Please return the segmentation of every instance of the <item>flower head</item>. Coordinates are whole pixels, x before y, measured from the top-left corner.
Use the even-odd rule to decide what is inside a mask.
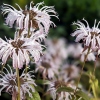
[[[71,44],[71,46],[70,44],[68,48],[67,51],[68,49],[68,54],[75,58],[81,58],[79,59],[83,62],[85,59],[85,57],[88,51],[88,47],[86,50],[86,48],[84,49],[81,44]],[[90,48],[89,53],[86,60],[89,61],[95,61],[95,57],[94,53],[92,49],[91,50]]]
[[[16,72],[12,70],[10,66],[9,65],[9,69],[4,68],[4,70],[7,72],[2,72],[2,74],[0,74],[1,78],[0,76],[0,87],[1,85],[0,94],[2,90],[4,90],[9,93],[13,96],[13,94],[16,94],[17,96],[18,92],[17,79]],[[31,78],[35,76],[34,75],[30,75],[31,73],[31,71],[30,71],[27,73],[24,72],[24,70],[20,77],[20,90],[21,100],[23,100],[25,97],[26,93],[28,93],[29,97],[32,97],[32,95],[30,91],[35,92],[35,90],[33,86],[36,86],[35,81]]]
[[[1,43],[0,48],[0,59],[2,59],[2,61],[4,64],[8,61],[7,60],[9,57],[13,59],[13,67],[16,68],[18,67],[19,69],[23,67],[24,64],[28,65],[30,61],[30,55],[34,58],[34,62],[37,62],[40,58],[40,54],[42,54],[42,48],[43,50],[42,46],[44,45],[42,45],[36,41],[36,38],[18,38],[13,40],[9,39],[11,40],[7,40],[7,42],[3,40],[0,38],[0,45]]]
[[[46,42],[47,47],[48,46],[47,50],[52,57],[53,59],[53,63],[54,61],[56,65],[60,66],[64,60],[68,57],[68,55],[66,47],[66,42],[64,38],[59,38],[61,39],[48,39]]]
[[[86,60],[89,61],[95,61],[96,59],[94,52],[92,52],[91,48],[90,51],[88,55]],[[81,53],[81,59],[79,59],[83,62],[84,62],[86,54],[87,54],[88,50],[87,49]]]
[[[73,79],[78,77],[79,75],[79,71],[78,67],[74,64],[73,65],[65,64],[61,67],[60,76],[62,76],[62,79],[65,81],[69,79]]]
[[[89,27],[88,22],[84,19],[82,20],[86,22],[86,27],[85,24],[79,21],[76,22],[78,23],[72,23],[77,26],[77,28],[73,34],[72,32],[72,36],[76,36],[76,40],[74,41],[79,42],[81,39],[83,42],[84,46],[92,48],[94,50],[96,50],[99,46],[100,48],[100,36],[99,32],[100,34],[100,29],[98,27],[100,23],[99,21],[97,25],[96,26],[96,21],[95,19],[94,26],[91,28]]]
[[[49,87],[48,88],[48,92],[49,90],[51,97],[54,99],[52,100],[56,100],[57,97],[58,99],[59,100],[64,100],[62,99],[66,100],[70,100],[69,99],[70,94],[68,92],[60,91],[62,92],[57,92],[57,89],[61,87],[70,87],[75,88],[70,82],[66,82],[58,80],[53,82],[48,82]]]
[[[48,75],[48,78],[54,78],[55,74],[59,73],[58,72],[58,67],[54,62],[52,57],[48,52],[44,52],[46,53],[41,57],[41,59],[37,64],[36,73],[38,71],[42,72],[43,76],[43,78],[46,78]]]
[[[48,34],[48,31],[50,27],[50,25],[55,26],[55,25],[51,20],[51,16],[54,16],[58,18],[55,11],[53,6],[43,6],[41,9],[40,6],[41,6],[45,3],[44,2],[38,3],[34,6],[33,7],[33,2],[31,2],[30,5],[29,10],[27,6],[25,6],[25,10],[23,10],[18,6],[20,5],[16,4],[19,8],[19,10],[16,9],[10,5],[7,4],[3,4],[2,9],[2,13],[5,14],[3,15],[8,14],[6,20],[6,24],[10,26],[11,27],[13,27],[13,24],[16,23],[16,26],[20,29],[24,29],[28,31],[29,27],[31,31],[38,30],[36,29],[40,29],[42,28],[46,34],[47,32]],[[53,13],[51,14],[49,16],[49,13]]]

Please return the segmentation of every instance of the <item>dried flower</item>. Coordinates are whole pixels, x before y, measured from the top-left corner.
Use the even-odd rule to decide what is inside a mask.
[[[22,10],[18,4],[16,4],[19,8],[19,10],[16,9],[10,5],[6,4],[3,4],[2,9],[2,13],[5,14],[3,15],[8,14],[6,20],[6,24],[10,26],[11,27],[13,27],[13,24],[16,23],[17,28],[22,29],[24,29],[28,31],[30,27],[30,31],[33,31],[39,29],[43,29],[45,33],[48,33],[48,31],[50,27],[50,25],[55,26],[55,25],[51,20],[51,16],[54,16],[58,18],[55,11],[53,6],[43,6],[41,9],[40,6],[41,6],[45,3],[44,2],[38,3],[34,6],[33,7],[33,2],[31,2],[30,5],[29,10],[27,6],[25,6],[25,10]],[[49,16],[49,13],[53,13],[51,14]]]
[[[2,74],[0,74],[1,78],[0,76],[0,86],[3,88],[0,89],[0,93],[1,95],[1,91],[4,90],[9,93],[13,96],[15,93],[17,96],[18,92],[18,88],[17,83],[16,79],[17,81],[16,72],[12,70],[10,66],[9,65],[9,70],[5,68],[3,69],[7,72],[2,72]],[[34,77],[34,75],[30,75],[31,73],[31,71],[30,71],[27,73],[25,73],[24,70],[20,77],[20,90],[21,100],[23,100],[25,97],[26,93],[30,96],[28,97],[32,97],[32,96],[31,92],[35,92],[35,90],[33,86],[36,86],[35,82],[32,78]]]
[[[76,36],[76,40],[74,41],[79,42],[81,39],[83,42],[84,46],[92,48],[94,50],[96,50],[99,46],[100,48],[100,36],[99,32],[100,34],[100,29],[98,27],[100,23],[99,21],[97,25],[96,26],[96,21],[95,19],[94,26],[91,28],[89,27],[88,22],[84,19],[82,20],[86,22],[86,26],[84,25],[85,24],[79,21],[78,20],[76,24],[75,22],[72,24],[77,26],[77,28],[73,34],[72,32],[72,36]]]
[[[20,69],[22,68],[24,64],[28,65],[30,61],[30,53],[32,58],[33,57],[35,62],[37,62],[40,58],[40,54],[42,54],[42,48],[43,50],[42,46],[44,45],[42,45],[36,41],[36,38],[18,38],[13,40],[9,39],[11,40],[7,40],[7,42],[3,40],[0,38],[0,45],[1,43],[0,48],[0,60],[2,57],[2,61],[4,64],[8,61],[7,60],[9,57],[13,59],[13,67],[16,68],[18,67]]]

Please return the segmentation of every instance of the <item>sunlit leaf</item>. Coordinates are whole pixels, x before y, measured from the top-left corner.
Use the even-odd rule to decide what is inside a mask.
[[[77,95],[81,97],[85,100],[90,100],[91,98],[85,93],[80,90],[81,91],[77,91],[76,94]]]
[[[28,100],[41,100],[39,93],[37,91],[32,93],[32,98],[28,96],[27,99]]]

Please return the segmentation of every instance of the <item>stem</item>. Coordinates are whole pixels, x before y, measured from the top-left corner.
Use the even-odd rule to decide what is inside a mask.
[[[97,54],[96,59],[94,64],[93,75],[95,76],[96,64],[97,59],[98,61],[98,56]],[[91,86],[89,86],[88,93],[89,95],[91,87]],[[90,78],[91,78],[91,77],[90,76]]]
[[[81,71],[80,76],[77,83],[76,88],[74,92],[75,93],[78,88],[78,85],[80,81],[83,71],[87,57],[89,53],[90,49],[90,46],[87,53],[85,56],[85,57]]]
[[[25,68],[25,72],[27,75],[27,69],[28,71],[27,64]]]
[[[96,63],[97,59],[98,61],[98,56],[97,54],[96,59],[94,65],[93,75],[95,75]]]
[[[17,79],[18,89],[18,100],[22,100],[20,98],[20,79],[19,74],[19,70],[20,69],[16,68],[17,75]]]
[[[4,63],[2,66],[2,68],[0,72],[1,74],[3,71],[3,69],[5,65]]]
[[[27,36],[29,39],[30,35],[30,29],[28,29],[28,36]]]
[[[30,38],[30,24],[29,24],[28,29],[28,36],[26,37]],[[30,13],[29,15],[29,23],[30,23]]]

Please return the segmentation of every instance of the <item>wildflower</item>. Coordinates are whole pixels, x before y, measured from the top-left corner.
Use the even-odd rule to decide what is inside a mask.
[[[81,54],[83,50],[83,48],[81,44],[77,43],[78,44],[70,44],[67,48],[68,55],[73,57],[76,58],[80,57]]]
[[[76,36],[76,40],[74,41],[79,42],[81,39],[83,42],[84,46],[92,48],[93,50],[97,50],[98,47],[100,47],[100,36],[99,32],[100,34],[100,29],[98,27],[100,23],[99,21],[97,25],[96,26],[96,21],[95,19],[94,25],[91,29],[88,24],[88,23],[84,18],[83,21],[86,22],[86,27],[85,24],[79,21],[76,22],[78,23],[74,23],[72,24],[77,26],[77,28],[73,34],[72,32],[72,36]]]
[[[85,60],[91,61],[95,61],[96,59],[95,55],[94,54],[90,48],[90,51],[88,55],[87,54],[87,59]],[[87,49],[81,53],[81,61],[84,62],[85,57],[88,51]]]
[[[75,58],[81,58],[79,59],[83,62],[88,51],[88,48],[86,49],[83,48],[82,45],[78,44],[72,44],[71,46],[70,44],[67,50],[69,55],[70,55]],[[90,49],[88,56],[87,54],[87,59],[85,60],[90,61],[95,61],[95,57],[94,53],[92,49]],[[76,50],[76,51],[75,52],[75,50]]]
[[[0,93],[1,95],[1,91],[4,90],[8,93],[10,93],[14,99],[13,94],[17,94],[16,95],[18,94],[18,88],[17,83],[16,79],[17,81],[16,72],[12,70],[10,66],[9,65],[9,70],[5,68],[3,69],[7,72],[2,72],[2,74],[0,74],[1,78],[0,76],[0,86],[3,88],[0,89]],[[27,73],[25,73],[24,70],[20,77],[20,90],[21,100],[23,100],[25,97],[26,93],[28,93],[29,97],[32,97],[32,95],[30,91],[35,92],[35,90],[33,86],[37,86],[36,85],[33,79],[31,78],[35,76],[34,75],[30,75],[31,73],[31,71],[30,71]]]
[[[22,68],[24,64],[28,65],[30,61],[30,55],[34,58],[34,62],[37,62],[40,58],[40,54],[42,54],[42,48],[43,50],[42,46],[44,45],[42,45],[36,41],[36,38],[18,38],[13,40],[9,39],[11,40],[7,40],[7,42],[3,40],[0,38],[0,45],[1,43],[0,48],[0,59],[2,59],[2,61],[4,64],[8,61],[7,60],[9,57],[13,59],[13,67],[16,68],[18,67],[20,69]]]
[[[68,65],[67,63],[65,64],[61,67],[60,75],[61,73],[60,77],[61,75],[64,81],[65,80],[68,78],[70,79],[77,78],[79,75],[79,71],[78,67],[74,64],[72,65]]]
[[[66,47],[66,43],[64,38],[60,38],[62,39],[49,39],[45,42],[48,43],[46,45],[48,46],[47,50],[53,58],[53,63],[54,61],[56,65],[60,66],[64,60],[68,57],[68,55]]]
[[[53,6],[44,6],[40,8],[40,5],[41,7],[44,3],[45,2],[38,3],[34,6],[33,7],[33,2],[31,2],[30,5],[29,10],[27,6],[25,6],[25,10],[22,10],[18,4],[16,4],[19,8],[19,10],[16,9],[10,5],[6,4],[3,4],[2,9],[2,13],[5,14],[3,15],[8,14],[5,22],[7,22],[5,23],[11,27],[13,27],[13,24],[16,23],[16,26],[20,29],[24,29],[28,31],[30,27],[30,31],[32,31],[37,30],[42,28],[46,34],[47,32],[48,34],[48,31],[50,27],[50,25],[55,27],[55,25],[51,20],[51,16],[54,16],[58,18],[55,11]],[[53,13],[51,14],[49,16],[49,13]]]
[[[52,58],[50,54],[47,53],[49,52],[45,52],[45,54],[41,57],[41,61],[40,61],[37,63],[36,72],[39,71],[43,73],[43,78],[46,78],[48,75],[48,78],[53,78],[56,73],[57,75],[58,71],[58,66],[54,63]]]
[[[67,92],[62,92],[64,91],[58,92],[57,93],[57,89],[61,87],[65,87],[63,86],[68,87],[72,87],[73,89],[73,86],[68,82],[60,81],[59,80],[52,82],[48,82],[48,84],[49,86],[47,91],[49,91],[51,96],[53,99],[54,100],[56,100],[56,98],[59,100],[64,100],[62,99],[66,100],[70,100],[69,99],[70,94]]]

